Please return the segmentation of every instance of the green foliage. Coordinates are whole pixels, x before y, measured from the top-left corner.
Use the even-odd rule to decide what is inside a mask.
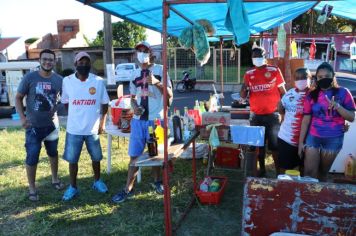
[[[118,21],[120,22],[112,23],[112,29],[113,47],[129,48],[133,48],[137,43],[146,39],[145,30],[145,28],[136,24],[125,21]],[[101,30],[97,32],[97,36],[90,44],[89,42],[89,46],[103,46],[104,44],[104,34],[103,30]]]
[[[26,45],[27,44],[31,44],[38,40],[40,38],[29,38],[25,40]]]
[[[295,19],[294,19],[292,23],[293,27],[293,33],[310,34],[323,34],[332,33],[351,32],[355,32],[356,28],[355,20],[353,21],[342,18],[335,16],[333,16],[326,21],[324,25],[317,23],[317,19],[320,13],[313,10],[301,15]]]

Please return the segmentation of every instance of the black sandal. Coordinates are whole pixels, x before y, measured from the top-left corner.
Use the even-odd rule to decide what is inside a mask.
[[[56,183],[52,183],[53,188],[57,190],[63,190],[65,187],[65,185],[60,181]]]
[[[29,200],[34,202],[39,201],[39,196],[37,192],[33,192],[35,193],[28,193],[28,198]]]

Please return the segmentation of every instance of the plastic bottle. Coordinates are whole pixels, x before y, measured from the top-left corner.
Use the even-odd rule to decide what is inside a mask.
[[[153,131],[153,127],[151,126],[150,125],[148,129],[149,131],[149,139],[147,140],[147,144],[148,152],[149,156],[157,156],[158,154],[157,140]]]
[[[350,179],[355,179],[356,177],[356,159],[352,154],[348,154],[348,156],[345,161],[345,172],[344,170],[345,177],[349,178]]]
[[[184,142],[188,140],[190,136],[189,124],[189,120],[188,109],[187,107],[184,107],[183,125],[183,140]]]
[[[220,188],[220,183],[219,179],[216,179],[212,180],[212,181],[209,187],[209,192],[218,192]]]
[[[205,112],[206,112],[205,106],[203,101],[200,101],[199,104],[199,109],[201,114]]]
[[[176,110],[176,114],[174,115],[172,119],[173,123],[173,131],[174,143],[182,143],[183,141],[182,126],[181,121],[180,114],[179,110]]]
[[[161,125],[160,119],[156,119],[155,124],[156,126],[155,131],[155,135],[157,139],[157,144],[158,148],[157,148],[159,153],[163,153],[164,145],[164,130],[162,126]]]
[[[204,192],[208,192],[209,191],[209,187],[212,182],[212,179],[209,177],[205,177],[201,184],[200,185],[200,191]]]

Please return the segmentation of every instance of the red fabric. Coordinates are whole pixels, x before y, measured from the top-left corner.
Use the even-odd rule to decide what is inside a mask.
[[[314,38],[310,46],[309,53],[309,59],[311,60],[315,59],[316,47],[315,40]]]
[[[280,96],[279,87],[285,84],[285,82],[282,74],[278,67],[267,65],[260,68],[254,68],[247,71],[244,77],[244,82],[246,86],[250,88],[250,110],[256,114],[262,115],[265,114],[270,114],[276,111],[278,104],[280,100]]]

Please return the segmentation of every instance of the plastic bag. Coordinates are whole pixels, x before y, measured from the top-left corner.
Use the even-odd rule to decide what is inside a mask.
[[[211,130],[209,138],[209,143],[212,148],[215,148],[219,146],[220,144],[220,142],[217,130],[216,131],[216,126],[218,126],[221,124],[211,124],[213,125],[208,125],[207,128],[208,130],[211,126]]]

